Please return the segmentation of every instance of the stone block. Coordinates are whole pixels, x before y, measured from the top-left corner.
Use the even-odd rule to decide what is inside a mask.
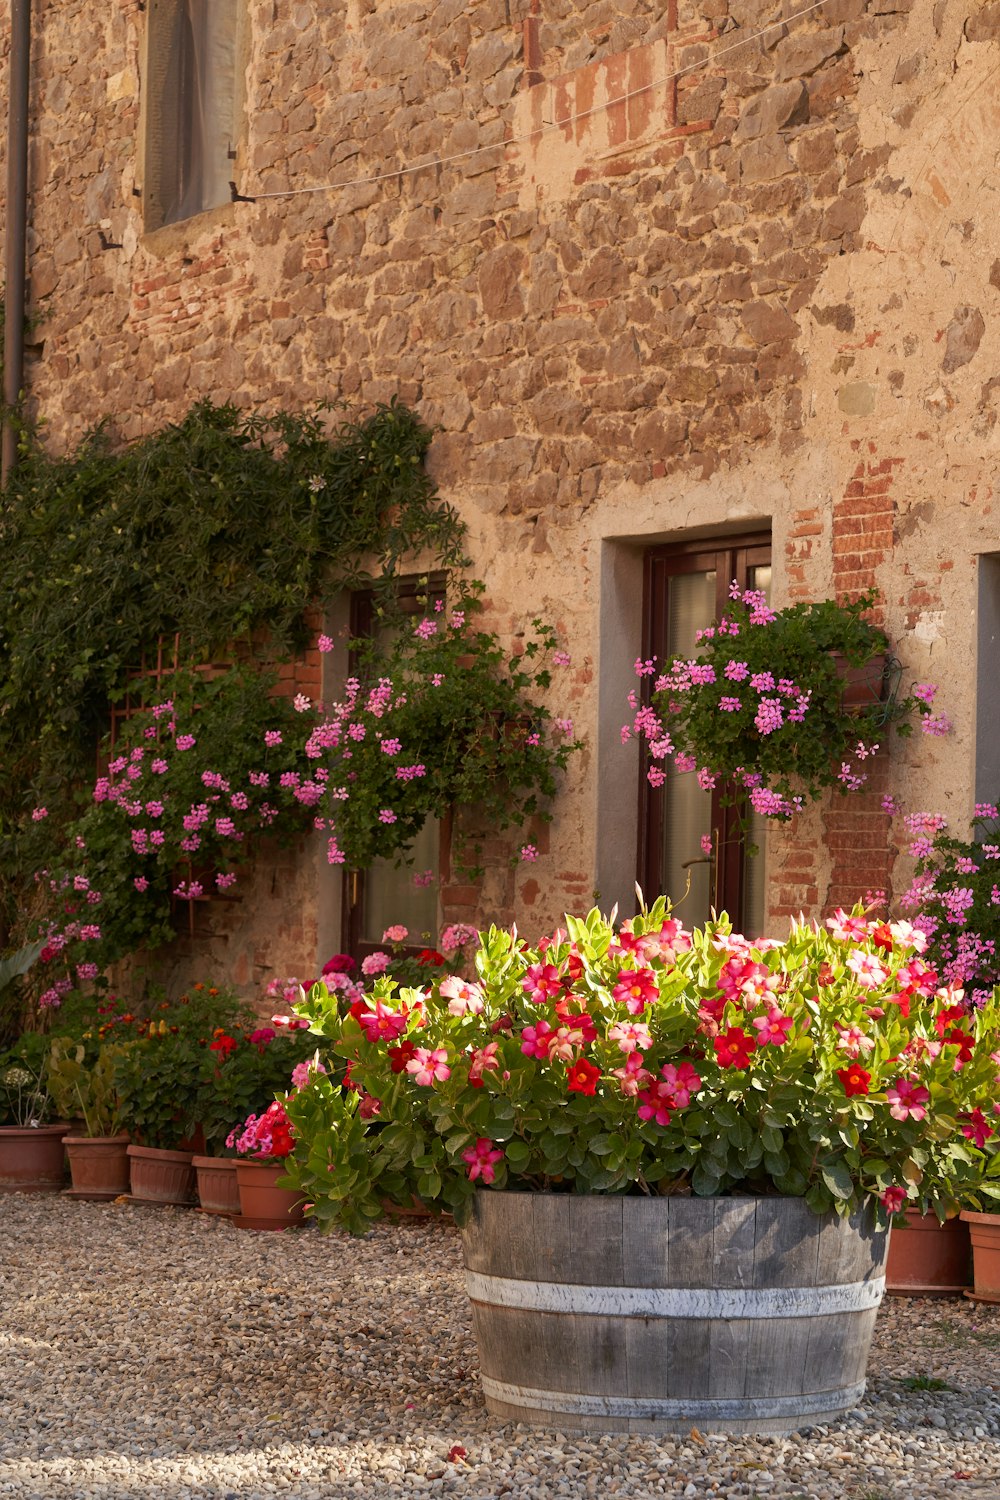
[[[978,42],[994,40],[1000,37],[1000,0],[993,0],[984,5],[966,20],[964,30],[965,37],[970,42]]]
[[[809,117],[809,96],[807,88],[799,80],[777,84],[752,97],[742,111],[733,136],[734,144],[769,136],[782,129],[807,122]]]
[[[793,171],[795,165],[784,142],[775,136],[749,141],[740,153],[740,169],[742,181],[747,184],[772,181]]]
[[[481,262],[478,279],[479,290],[485,315],[493,319],[511,319],[523,315],[524,305],[520,280],[525,264],[524,252],[514,246],[506,245],[488,253]]]
[[[795,321],[784,308],[764,301],[756,301],[743,307],[740,314],[744,325],[751,338],[757,345],[762,346],[795,338],[798,333],[798,327]]]
[[[946,331],[946,347],[941,366],[943,373],[950,374],[971,361],[978,349],[985,332],[985,322],[978,308],[965,305],[957,307]]]
[[[801,79],[816,71],[826,61],[840,52],[844,43],[844,30],[841,26],[830,30],[811,33],[793,32],[776,47],[774,54],[776,75],[779,80]]]

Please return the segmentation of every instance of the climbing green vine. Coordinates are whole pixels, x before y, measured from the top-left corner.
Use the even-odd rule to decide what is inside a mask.
[[[21,831],[32,807],[44,802],[55,824],[68,821],[93,781],[96,745],[109,726],[109,706],[123,698],[136,671],[165,645],[170,663],[177,640],[181,665],[234,654],[269,666],[291,657],[307,640],[306,610],[343,588],[374,580],[390,594],[400,559],[420,553],[444,569],[462,565],[463,526],[456,513],[440,499],[423,463],[432,434],[409,409],[393,401],[362,420],[332,419],[328,410],[263,415],[205,401],[196,404],[182,420],[128,446],[116,442],[109,425],[99,426],[70,454],[56,457],[33,439],[5,491],[0,533],[5,579],[0,593],[0,892],[8,925],[26,890]]]

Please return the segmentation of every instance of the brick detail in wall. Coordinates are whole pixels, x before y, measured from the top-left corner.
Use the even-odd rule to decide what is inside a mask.
[[[881,798],[889,789],[888,737],[892,730],[887,728],[881,753],[867,764],[868,784],[863,791],[832,800],[824,810],[823,825],[831,865],[830,879],[823,904],[827,912],[839,906],[849,909],[870,890],[882,890],[891,895],[892,848],[889,835],[891,819],[881,808]],[[891,491],[902,457],[879,457],[874,442],[855,443],[860,457],[843,496],[834,502],[832,524],[833,583],[836,596],[852,597],[878,584],[878,570],[892,550],[894,509]]]

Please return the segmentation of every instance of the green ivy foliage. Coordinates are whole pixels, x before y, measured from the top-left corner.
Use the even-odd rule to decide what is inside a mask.
[[[109,705],[122,699],[137,668],[178,639],[183,665],[234,652],[271,663],[289,658],[306,640],[305,610],[343,588],[377,580],[389,598],[400,558],[429,551],[442,568],[462,565],[463,523],[439,497],[423,463],[432,434],[409,409],[393,401],[362,421],[341,420],[330,434],[324,410],[263,415],[205,401],[195,405],[183,420],[126,447],[103,423],[67,456],[54,456],[32,439],[5,490],[0,529],[5,585],[0,592],[0,878],[9,922],[23,902],[31,865],[24,860],[19,830],[33,805],[46,804],[55,823],[72,818],[74,798],[89,793],[97,744],[109,726]]]

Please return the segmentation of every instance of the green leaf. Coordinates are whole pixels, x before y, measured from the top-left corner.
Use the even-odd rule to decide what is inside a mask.
[[[847,1200],[851,1198],[854,1192],[854,1184],[850,1173],[845,1163],[839,1159],[821,1165],[822,1180],[829,1193],[836,1199]]]

